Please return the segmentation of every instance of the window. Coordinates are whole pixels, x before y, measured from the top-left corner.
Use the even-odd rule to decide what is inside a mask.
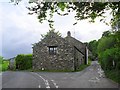
[[[56,54],[57,52],[57,46],[48,46],[49,50],[49,54],[52,55]]]

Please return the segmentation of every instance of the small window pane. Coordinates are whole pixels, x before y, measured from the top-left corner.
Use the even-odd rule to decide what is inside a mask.
[[[56,54],[57,52],[57,46],[51,46],[47,47],[49,48],[49,54]]]

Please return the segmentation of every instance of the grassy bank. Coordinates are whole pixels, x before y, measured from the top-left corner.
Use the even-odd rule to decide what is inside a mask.
[[[116,69],[110,70],[106,70],[106,71],[103,69],[106,76],[108,78],[114,81],[115,82],[119,83],[120,85],[120,70],[114,70]],[[99,60],[99,62],[101,66],[101,62]]]
[[[80,65],[79,69],[77,71],[81,71],[84,70],[86,68],[91,65],[91,60],[90,59],[88,60],[88,64],[86,65],[85,64]],[[76,72],[76,71],[75,72]]]
[[[120,73],[120,69],[119,71],[117,70],[112,70],[110,71],[105,71],[105,73],[106,77],[120,84],[120,75],[119,77]]]

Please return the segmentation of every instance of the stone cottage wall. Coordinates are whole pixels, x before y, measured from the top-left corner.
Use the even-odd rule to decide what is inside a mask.
[[[81,64],[84,64],[84,58],[85,58],[83,54],[78,50],[75,48],[74,49],[74,59],[75,61],[74,66],[75,70],[78,70]]]
[[[42,42],[37,43],[33,48],[33,69],[42,70],[74,70],[74,50],[73,46],[69,44],[66,40],[58,36],[55,36],[54,34],[50,36],[49,36],[41,41]],[[57,46],[57,51],[56,55],[51,55],[49,54],[49,50],[48,46]]]

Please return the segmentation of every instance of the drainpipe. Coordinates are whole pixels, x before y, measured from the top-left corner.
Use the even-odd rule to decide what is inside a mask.
[[[88,49],[86,45],[85,47],[85,63],[87,66],[88,62]]]

